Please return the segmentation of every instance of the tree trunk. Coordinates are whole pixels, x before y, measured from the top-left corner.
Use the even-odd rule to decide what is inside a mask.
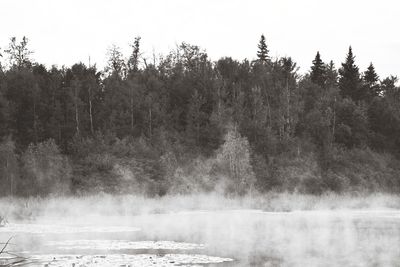
[[[36,113],[36,100],[34,100],[33,111],[33,124],[34,136],[34,140],[35,144],[37,143],[38,139],[37,132],[37,128]]]
[[[79,137],[80,135],[79,122],[78,105],[77,86],[76,88],[76,85],[74,89],[75,95],[75,115],[76,129],[76,133]]]
[[[336,102],[336,97],[334,98],[333,113],[333,120],[332,131],[331,146],[334,141],[335,137],[335,132],[336,116],[335,106]]]
[[[94,132],[93,122],[92,105],[92,96],[91,87],[89,87],[89,108],[90,124],[91,133],[93,136]]]
[[[199,144],[199,136],[200,134],[199,135],[200,128],[200,124],[198,120],[200,119],[198,117],[196,124],[196,144]]]
[[[152,109],[150,104],[149,113],[149,136],[151,139],[152,135]]]
[[[130,113],[131,121],[131,130],[133,133],[134,123],[134,108],[133,93],[133,87],[131,87],[130,94],[130,107],[131,115]]]
[[[286,121],[287,125],[286,134],[288,137],[290,134],[291,128],[290,111],[290,93],[288,81],[288,77],[286,80],[286,103],[287,101],[286,109],[287,107],[286,114]]]

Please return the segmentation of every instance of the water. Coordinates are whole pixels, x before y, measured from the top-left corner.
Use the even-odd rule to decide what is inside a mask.
[[[37,262],[32,266],[261,266],[400,266],[400,210],[360,210],[265,212],[258,210],[235,210],[213,211],[199,210],[187,212],[176,212],[130,216],[90,216],[70,218],[41,218],[34,222],[12,223],[0,229],[0,240],[6,240],[9,236],[16,235],[9,248],[22,254]]]

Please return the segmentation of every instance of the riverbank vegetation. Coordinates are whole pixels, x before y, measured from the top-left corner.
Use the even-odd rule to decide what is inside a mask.
[[[131,54],[125,57],[115,45],[109,49],[107,68],[99,71],[95,65],[78,63],[70,67],[47,67],[35,61],[27,38],[18,41],[15,37],[1,53],[0,80],[0,195],[25,197],[55,195],[80,195],[102,192],[106,194],[136,194],[154,197],[168,195],[217,192],[226,195],[265,194],[275,192],[294,194],[323,194],[327,192],[351,194],[381,192],[395,194],[400,191],[400,94],[396,76],[379,78],[372,63],[363,71],[359,71],[351,46],[339,68],[332,61],[324,63],[318,51],[309,71],[301,73],[291,57],[270,58],[266,38],[262,36],[255,52],[256,59],[238,61],[228,57],[212,61],[204,50],[194,45],[183,43],[168,54],[150,60],[141,53],[139,36],[133,40]]]

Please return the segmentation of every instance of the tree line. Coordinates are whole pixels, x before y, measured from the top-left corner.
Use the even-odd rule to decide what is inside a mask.
[[[126,58],[117,46],[109,48],[107,65],[104,70],[98,70],[96,66],[77,63],[70,67],[48,67],[34,61],[27,37],[19,41],[13,37],[7,47],[1,51],[2,61],[0,68],[0,101],[1,173],[5,184],[10,183],[11,161],[16,166],[28,166],[48,178],[47,171],[39,171],[37,155],[47,150],[55,155],[40,165],[43,170],[53,158],[59,158],[59,163],[53,165],[65,166],[65,156],[71,168],[56,171],[57,175],[70,175],[71,188],[94,187],[89,181],[98,181],[112,172],[120,178],[128,175],[116,166],[130,166],[130,173],[138,180],[148,177],[146,184],[152,184],[157,194],[165,193],[172,183],[163,189],[157,188],[169,178],[190,176],[184,166],[191,166],[196,159],[222,158],[214,155],[229,155],[228,172],[212,165],[207,171],[210,177],[225,175],[229,178],[250,175],[255,187],[262,190],[283,189],[298,190],[300,183],[306,191],[343,190],[361,184],[367,188],[375,184],[389,189],[398,188],[400,181],[394,177],[398,170],[395,166],[400,150],[400,94],[395,75],[380,79],[372,63],[365,71],[360,71],[350,46],[343,63],[337,68],[333,61],[325,62],[318,51],[308,72],[302,75],[292,57],[270,58],[266,37],[262,35],[255,51],[256,59],[240,61],[227,57],[212,62],[204,49],[184,42],[169,53],[149,62],[142,56],[140,36],[133,39],[130,55]],[[345,166],[345,157],[353,161],[362,158],[362,164],[384,164],[384,178],[356,177],[358,165]],[[295,167],[296,178],[286,183],[288,164]],[[232,166],[235,152],[247,159]],[[29,188],[30,175],[25,175],[22,184]],[[104,178],[107,182],[107,188],[116,187],[111,178]],[[19,174],[12,174],[21,178],[24,167],[17,167]],[[303,170],[297,164],[308,166],[309,171]],[[120,154],[128,146],[130,151]]]

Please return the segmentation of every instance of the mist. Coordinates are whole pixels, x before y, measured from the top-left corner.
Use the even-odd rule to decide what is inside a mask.
[[[109,266],[123,262],[139,266],[151,265],[150,257],[157,264],[175,265],[210,264],[225,266],[349,266],[394,266],[399,264],[400,220],[399,206],[400,200],[398,196],[385,194],[339,196],[335,194],[316,196],[293,194],[272,194],[268,196],[250,195],[230,197],[215,193],[208,194],[172,195],[156,198],[128,195],[114,196],[105,194],[81,197],[61,197],[18,199],[0,199],[0,206],[3,216],[8,218],[8,226],[0,228],[0,238],[4,240],[14,235],[10,249],[29,256],[34,267],[46,263],[50,266],[68,266],[73,263],[89,266]],[[91,262],[97,258],[104,261]]]
[[[392,51],[399,43],[394,31],[398,17],[393,0],[376,3],[325,3],[316,0],[290,1],[198,1],[90,1],[80,4],[63,1],[20,1],[2,3],[7,23],[2,29],[7,36],[0,36],[0,267],[33,266],[41,267],[188,266],[400,266],[400,88],[395,66],[399,64]]]

